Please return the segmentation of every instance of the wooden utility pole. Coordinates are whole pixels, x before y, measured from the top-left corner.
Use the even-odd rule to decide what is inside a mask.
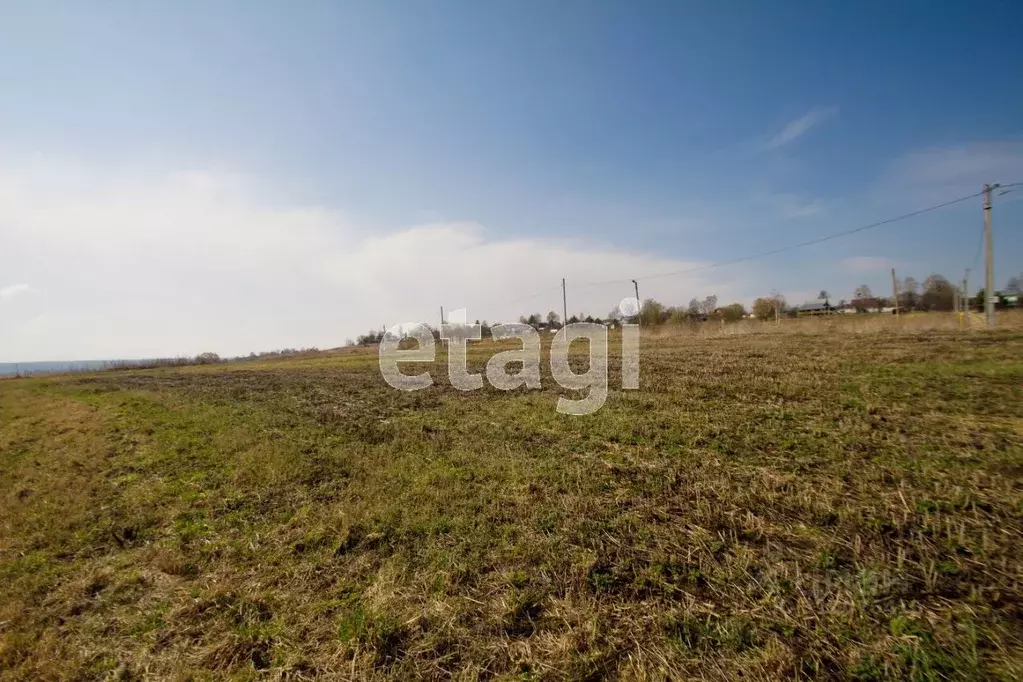
[[[895,313],[897,318],[899,315],[899,310],[898,291],[896,275],[894,267],[891,270],[892,283],[893,299],[893,304],[895,308]]]
[[[563,297],[563,312],[564,316],[563,321],[563,325],[568,323],[567,308],[567,298],[566,283],[565,278],[562,279]]]
[[[994,268],[991,221],[991,191],[997,184],[993,186],[984,184],[984,212],[985,234],[986,265],[985,282],[985,310],[988,328],[995,328],[995,311]]]
[[[963,283],[963,291],[964,305],[963,307],[965,312],[970,312],[969,291],[969,280],[970,268],[966,268],[965,271]]]
[[[633,279],[632,281],[634,285],[635,296],[637,303],[637,323],[641,325],[641,318],[638,313],[640,308],[639,297],[638,284],[637,280]]]
[[[969,307],[967,293],[967,280],[964,276],[962,283],[962,287],[958,293],[961,298],[957,299],[957,307],[959,312],[960,322],[960,327],[964,329],[969,327]]]

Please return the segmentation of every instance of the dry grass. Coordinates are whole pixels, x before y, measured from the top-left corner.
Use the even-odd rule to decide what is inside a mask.
[[[718,322],[683,324],[666,324],[644,331],[649,336],[654,337],[683,335],[692,337],[713,338],[724,336],[755,334],[871,334],[884,333],[901,335],[940,332],[977,332],[986,330],[986,319],[982,313],[974,312],[961,314],[949,312],[913,312],[897,316],[890,314],[834,314],[826,316],[812,316],[763,321],[750,319],[730,323]],[[997,311],[997,327],[1003,331],[1023,332],[1023,310]]]
[[[544,391],[459,393],[443,386],[444,355],[433,372],[440,385],[409,395],[386,387],[368,350],[283,361],[0,381],[0,677],[16,679],[473,679],[1017,679],[1023,674],[1020,539],[1023,528],[1023,335],[1016,333],[800,333],[763,330],[712,338],[671,335],[645,340],[640,392],[613,391],[604,410],[584,419],[554,413],[557,390],[544,366]],[[494,349],[485,346],[471,355],[477,368]]]

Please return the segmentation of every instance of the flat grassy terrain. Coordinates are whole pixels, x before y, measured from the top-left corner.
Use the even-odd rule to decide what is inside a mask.
[[[557,388],[544,362],[543,391],[457,393],[447,385],[443,353],[432,371],[438,386],[404,394],[383,383],[372,349],[281,361],[0,381],[0,677],[7,679],[555,679],[1021,679],[1023,663],[1023,333],[844,333],[645,338],[639,391],[621,391],[613,360],[611,394],[604,409],[586,418],[556,414]],[[471,357],[477,370],[495,347],[484,344]]]

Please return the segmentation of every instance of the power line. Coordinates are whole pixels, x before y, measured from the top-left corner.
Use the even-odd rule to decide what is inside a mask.
[[[985,226],[982,224],[980,228],[980,232],[976,252],[970,269],[974,271],[977,267],[984,242]],[[1023,182],[1014,182],[1016,183],[1000,184],[995,185],[992,187],[1001,190],[1005,190],[1023,185]],[[998,195],[1009,193],[1006,191],[1000,191]]]
[[[985,222],[982,226],[980,238],[972,265],[970,269],[976,269],[979,262],[980,255],[987,235],[990,206],[990,196],[989,194],[985,206]],[[997,183],[990,186],[990,190],[998,190],[998,196],[1006,194],[1012,191],[1012,188],[1023,186],[1023,182],[1014,182],[1012,183]],[[984,290],[991,285],[990,277],[986,277]],[[990,260],[987,265],[988,271],[993,266]],[[989,323],[993,322],[989,313]],[[985,298],[989,295],[985,290]],[[985,186],[986,192],[989,186]]]
[[[941,203],[862,226],[806,241],[737,258],[711,263],[693,268],[638,277],[586,283],[579,286],[588,287],[633,282],[642,279],[647,280],[682,275],[766,257],[775,254],[821,243],[908,219],[916,216],[935,211],[981,196],[985,193],[981,191]],[[556,286],[536,293],[502,302],[497,305],[504,306],[539,297],[557,291],[562,286]],[[1003,190],[1023,186],[1023,181],[1005,184],[999,184],[991,187]],[[974,259],[975,270],[983,243],[984,233],[982,229],[980,244]]]
[[[705,270],[761,258],[779,253],[812,245],[893,223],[950,206],[980,196],[984,192],[977,192],[972,194],[870,224],[792,245],[766,251],[734,259],[716,262],[705,265],[683,270],[636,277],[635,279],[647,280],[693,273]],[[599,286],[609,284],[632,282],[632,278],[588,283],[582,286]],[[1000,185],[1004,188],[1019,185],[1023,183],[1014,183],[1010,185]]]
[[[983,224],[981,226],[976,252],[970,269],[974,271],[977,267],[982,249],[984,241],[985,228]]]

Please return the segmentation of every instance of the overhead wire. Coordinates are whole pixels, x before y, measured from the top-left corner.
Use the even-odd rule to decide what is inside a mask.
[[[984,241],[985,231],[985,227],[982,223],[976,251],[970,270],[975,270],[978,264]]]
[[[668,272],[629,278],[587,283],[581,286],[600,286],[609,284],[626,283],[631,282],[635,279],[642,281],[693,273],[724,266],[757,259],[783,252],[821,243],[860,232],[883,226],[937,210],[975,198],[983,194],[981,191],[924,208],[866,225],[806,241],[737,258],[720,261],[692,268]],[[1011,185],[1000,185],[1006,187],[1015,186],[1022,183],[1015,183]]]
[[[975,255],[969,270],[976,270],[978,266],[985,239],[986,226],[982,223],[976,250]],[[1023,186],[1023,182],[1015,182],[1006,184],[998,183],[991,186],[992,190],[999,190],[998,195],[1006,194],[1011,188]]]
[[[578,285],[584,287],[629,283],[635,280],[649,280],[694,273],[720,267],[758,259],[784,252],[818,244],[901,221],[948,207],[981,196],[984,192],[980,191],[872,223],[805,241],[736,258],[719,261],[691,268],[667,272],[596,282],[590,282]],[[536,293],[508,300],[500,304],[504,306],[545,295],[561,288],[559,285]],[[1013,183],[993,185],[993,189],[1005,190],[1023,185],[1023,181]],[[983,230],[974,261],[974,269],[977,264],[983,242]]]

